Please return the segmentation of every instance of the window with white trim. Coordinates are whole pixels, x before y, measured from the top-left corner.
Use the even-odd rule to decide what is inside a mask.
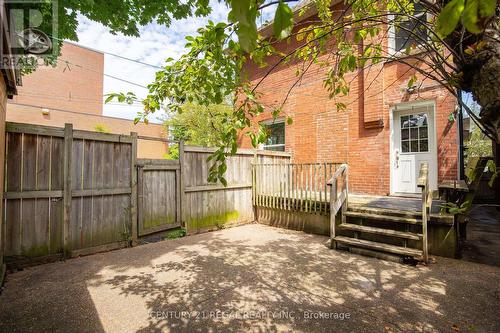
[[[428,14],[421,4],[415,3],[412,18],[407,17],[402,21],[400,21],[391,27],[390,39],[389,40],[391,50],[395,53],[404,52],[408,47],[415,48],[422,44],[428,37],[427,23],[428,19]]]
[[[281,151],[285,151],[285,123],[284,119],[274,119],[276,120],[265,121],[261,123],[265,128],[267,132],[267,140],[263,147],[264,150]]]

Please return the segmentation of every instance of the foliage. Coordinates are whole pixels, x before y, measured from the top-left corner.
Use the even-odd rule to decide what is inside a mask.
[[[495,181],[499,176],[500,174],[500,167],[497,167],[494,161],[493,160],[489,160],[486,166],[488,169],[492,174],[490,181],[488,182],[488,186],[492,187],[493,188]]]
[[[179,158],[179,144],[177,143],[173,143],[168,145],[168,152],[163,155],[163,158],[170,160],[178,160]]]
[[[89,0],[76,1],[70,0],[59,0],[55,2],[48,0],[40,1],[26,1],[26,7],[30,9],[38,9],[44,17],[43,24],[39,28],[48,34],[56,48],[56,56],[45,57],[46,62],[53,65],[57,65],[57,58],[60,54],[60,46],[63,40],[70,40],[77,41],[78,13],[108,27],[113,34],[122,33],[127,36],[140,36],[139,27],[154,22],[167,26],[175,19],[180,19],[197,16],[207,16],[210,12],[209,0],[188,0],[180,2],[175,0],[155,0],[127,2],[116,0],[99,1]],[[51,27],[53,20],[57,20],[57,36],[51,36]],[[28,73],[36,69],[35,65],[27,66],[31,64],[26,61],[27,65],[22,72]],[[53,17],[53,11],[50,3],[57,3],[56,18]]]
[[[466,201],[461,204],[460,205],[452,202],[447,202],[441,205],[441,209],[447,210],[450,213],[454,215],[458,214],[463,215],[464,215],[468,212],[471,207],[471,203],[470,201]]]
[[[164,239],[172,239],[181,238],[186,236],[186,230],[182,228],[177,228],[179,229],[175,229],[167,231],[164,236]]]
[[[110,133],[110,130],[103,124],[96,124],[94,128],[95,131],[101,133]]]
[[[210,147],[216,147],[223,144],[223,136],[233,113],[233,107],[227,104],[209,105],[200,105],[196,103],[185,103],[164,122],[164,124],[173,140],[178,141],[184,141],[187,145],[192,145]],[[179,159],[179,154],[178,145],[170,145],[169,152],[165,157],[168,159]]]
[[[469,139],[465,142],[466,152],[465,161],[465,165],[468,165],[469,158],[474,157],[488,157],[492,156],[492,141],[485,136],[477,126],[475,125],[470,134]]]
[[[209,105],[207,106],[194,103],[187,103],[182,105],[179,111],[175,113],[167,120],[164,123],[174,140],[183,141],[189,145],[196,145],[200,146],[213,147],[221,145],[222,140],[221,134],[225,131],[224,126],[231,117],[233,112],[233,107],[227,104]]]

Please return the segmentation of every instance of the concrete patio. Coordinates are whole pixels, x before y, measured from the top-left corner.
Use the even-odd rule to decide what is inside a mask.
[[[331,250],[325,246],[328,238],[255,224],[224,230],[33,267],[7,276],[4,290],[0,298],[0,332],[56,332],[245,331],[275,332],[280,331],[387,332],[410,331],[441,332],[500,332],[500,268],[479,264],[437,257],[436,262],[427,267],[413,267]]]

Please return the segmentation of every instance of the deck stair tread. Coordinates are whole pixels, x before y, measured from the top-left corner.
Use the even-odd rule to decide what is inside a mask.
[[[421,211],[407,210],[398,210],[386,208],[372,207],[352,205],[348,206],[348,211],[360,213],[374,214],[381,215],[393,216],[414,217],[421,217],[422,215]]]
[[[365,240],[346,237],[341,236],[337,236],[333,239],[337,242],[348,245],[376,250],[386,252],[415,257],[421,256],[423,252],[420,250],[411,248],[403,247]]]
[[[348,217],[362,218],[364,219],[379,220],[391,222],[403,223],[412,224],[421,224],[421,219],[415,217],[397,216],[378,214],[363,212],[348,211],[343,214]]]
[[[406,239],[417,240],[421,240],[423,236],[420,234],[410,232],[406,232],[388,229],[366,226],[355,224],[343,223],[338,226],[344,229],[375,234],[379,234],[381,235],[397,237]]]

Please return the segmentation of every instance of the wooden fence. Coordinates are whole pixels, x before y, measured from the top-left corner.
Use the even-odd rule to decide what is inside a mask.
[[[291,161],[287,153],[247,150],[238,150],[237,154],[228,158],[227,187],[217,184],[208,184],[207,179],[210,163],[206,159],[214,150],[206,148],[186,147],[180,142],[180,161],[154,160],[137,160],[137,135],[116,135],[73,130],[71,124],[63,128],[13,123],[6,123],[6,154],[4,196],[5,207],[3,221],[5,244],[5,255],[10,264],[39,259],[87,254],[124,246],[138,241],[143,236],[184,225],[190,234],[231,224],[254,221],[252,201],[252,163],[278,163]]]
[[[132,233],[132,221],[135,217],[134,169],[136,149],[136,137],[132,136],[115,135],[73,130],[71,123],[62,128],[6,123],[6,159],[4,196],[5,200],[5,256],[40,257],[48,255],[58,255],[72,251],[73,255],[86,253],[86,249],[96,250],[100,245],[120,242],[126,240],[126,235]]]
[[[252,163],[286,163],[290,161],[290,154],[268,151],[259,151],[240,149],[234,156],[230,156],[227,160],[227,169],[225,177],[227,181],[227,187],[220,184],[213,185],[207,181],[208,173],[212,162],[205,161],[215,150],[210,148],[192,147],[186,146],[184,150],[183,158],[184,200],[184,205],[191,209],[183,209],[188,232],[197,232],[215,228],[229,224],[236,224],[255,220],[252,202]]]
[[[181,197],[180,193],[181,169],[180,164],[178,160],[148,160],[140,159],[137,161],[138,201],[138,209],[137,213],[138,223],[138,236],[142,236],[182,226],[181,225]]]

